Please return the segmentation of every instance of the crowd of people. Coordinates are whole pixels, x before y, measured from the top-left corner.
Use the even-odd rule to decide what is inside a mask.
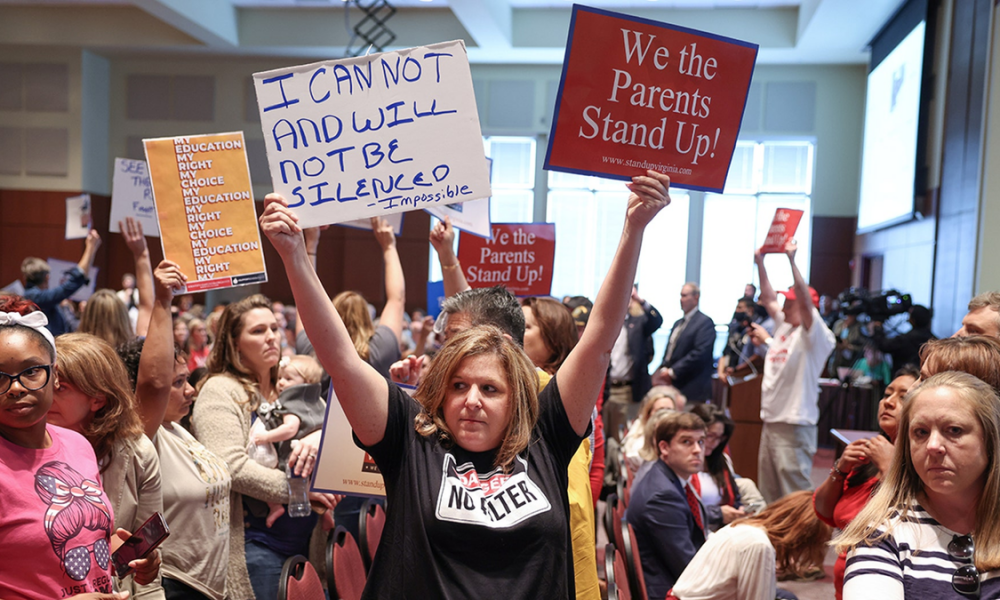
[[[295,303],[284,304],[255,293],[208,310],[181,293],[189,276],[169,260],[153,266],[141,227],[130,219],[120,225],[135,266],[118,291],[97,290],[81,308],[66,301],[84,282],[102,238],[92,231],[82,257],[65,281],[50,285],[45,261],[24,258],[25,295],[0,295],[0,475],[7,484],[0,498],[0,597],[7,599],[276,599],[285,561],[302,554],[322,573],[329,531],[341,525],[356,537],[361,498],[309,491],[310,510],[290,503],[297,480],[313,474],[329,401],[339,403],[359,445],[372,457],[385,482],[386,522],[368,577],[364,598],[602,598],[595,532],[604,498],[621,494],[644,576],[644,597],[682,600],[795,598],[779,582],[821,577],[828,547],[838,551],[834,581],[837,598],[1000,597],[1000,358],[1000,293],[975,297],[957,337],[933,340],[927,308],[911,308],[912,335],[888,335],[877,321],[861,328],[854,313],[828,324],[819,296],[799,271],[794,240],[776,260],[787,260],[794,280],[790,290],[775,290],[760,252],[754,256],[761,291],[750,284],[737,302],[722,356],[714,356],[715,323],[699,309],[700,287],[691,281],[680,289],[682,316],[671,326],[663,356],[655,358],[651,338],[664,319],[634,285],[643,232],[653,217],[670,218],[669,176],[651,171],[632,178],[622,237],[597,297],[516,298],[503,287],[470,289],[453,250],[455,233],[448,219],[437,223],[428,238],[441,263],[446,297],[437,319],[405,311],[405,281],[392,227],[372,218],[372,231],[382,250],[386,299],[379,311],[357,292],[328,293],[318,277],[319,229],[302,229],[284,197],[265,198],[259,227],[278,254]],[[815,492],[811,477],[817,442],[820,377],[847,364],[887,384],[878,409],[879,434],[849,443]],[[728,447],[736,426],[723,406],[712,403],[714,385],[737,385],[747,371],[760,372],[762,429],[756,482],[736,472]],[[164,515],[171,532],[161,546],[117,573],[110,555],[155,513]]]

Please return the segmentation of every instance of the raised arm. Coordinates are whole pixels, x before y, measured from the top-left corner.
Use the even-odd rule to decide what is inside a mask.
[[[152,440],[163,421],[174,376],[175,356],[171,313],[170,309],[175,291],[180,290],[186,280],[176,263],[164,260],[158,265],[155,275],[155,297],[148,325],[148,330],[140,359],[136,384],[136,399],[146,435]]]
[[[384,260],[386,303],[381,314],[379,322],[392,330],[398,343],[401,338],[404,325],[405,299],[405,280],[396,244],[395,234],[391,225],[384,219],[374,216],[371,221],[374,234],[382,249]]]
[[[78,265],[80,269],[84,274],[85,278],[89,278],[89,270],[93,265],[97,250],[100,246],[102,241],[99,233],[95,230],[91,229],[88,234],[85,240],[85,248]]]
[[[566,413],[574,430],[581,435],[586,431],[610,358],[611,351],[624,323],[635,275],[644,230],[653,217],[669,203],[669,176],[648,170],[646,175],[634,177],[628,187],[631,191],[624,227],[617,251],[600,289],[583,335],[558,372],[559,386]]]
[[[343,323],[323,287],[306,251],[305,242],[295,214],[287,208],[287,201],[278,194],[269,194],[265,199],[265,208],[260,220],[261,228],[281,257],[294,296],[299,318],[314,346],[317,358],[331,377],[331,382],[347,418],[359,440],[368,447],[377,443],[384,437],[388,413],[388,385],[384,378],[359,356]]]
[[[445,219],[438,222],[430,233],[430,243],[437,253],[442,271],[445,297],[451,297],[470,288],[454,251],[455,233],[449,217],[445,217]]]
[[[303,235],[306,251],[309,261],[315,272],[317,265],[318,245],[320,240],[322,231],[329,227],[327,226],[308,228],[303,231]],[[297,315],[296,319],[295,332],[296,340],[298,340],[300,332],[304,331],[302,320]]]
[[[810,290],[808,285],[797,266],[795,259],[797,248],[796,241],[790,240],[786,243],[785,252],[789,259],[791,270],[793,277],[793,287],[797,300],[795,303],[796,309],[799,314],[801,324],[805,330],[810,330],[813,322],[813,307]]]
[[[147,335],[150,317],[154,303],[154,286],[150,255],[143,231],[141,223],[131,217],[127,217],[125,223],[119,222],[120,230],[127,246],[133,254],[136,283],[139,297],[138,312],[135,335],[142,338]]]
[[[760,293],[758,303],[764,306],[770,317],[774,319],[780,310],[780,307],[777,301],[777,295],[768,277],[764,263],[764,256],[758,248],[754,255],[754,261],[757,267],[760,284]]]

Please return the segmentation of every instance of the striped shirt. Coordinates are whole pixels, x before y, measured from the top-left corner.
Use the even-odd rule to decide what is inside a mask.
[[[892,532],[879,543],[871,547],[860,545],[847,554],[843,599],[848,600],[870,599],[879,600],[891,600],[909,598],[928,600],[972,598],[958,594],[952,587],[952,574],[960,567],[972,561],[952,558],[946,549],[955,536],[961,535],[942,526],[914,501],[911,511],[903,518],[898,513],[888,520]],[[982,589],[980,598],[985,599],[1000,599],[1000,570],[980,575]]]

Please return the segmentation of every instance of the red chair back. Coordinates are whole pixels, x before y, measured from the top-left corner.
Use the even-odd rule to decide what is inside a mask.
[[[618,504],[618,496],[613,493],[607,496],[604,517],[604,526],[609,541],[614,542],[615,538],[615,531],[617,527],[615,520],[615,511]]]
[[[370,570],[384,527],[386,517],[382,506],[368,498],[364,503],[360,514],[359,533],[359,546],[362,558],[365,564],[366,571]]]
[[[626,548],[624,536],[622,534],[625,517],[626,508],[620,501],[616,506],[613,512],[614,524],[614,529],[613,534],[616,547],[622,554]],[[625,580],[623,580],[621,585],[625,586]]]
[[[328,583],[331,598],[339,598],[345,600],[360,600],[367,578],[366,572],[360,551],[351,534],[341,526],[338,526],[328,539],[326,556]]]
[[[646,600],[647,596],[646,589],[639,551],[633,528],[627,521],[622,521],[622,536],[624,540],[625,565],[627,570],[629,583],[633,598],[634,597],[641,600]]]
[[[631,600],[633,596],[630,591],[627,572],[625,562],[622,558],[621,553],[616,549],[614,553],[615,557],[614,569],[616,582],[618,582],[617,598],[620,600]]]
[[[316,571],[304,556],[296,555],[287,559],[283,566],[278,591],[278,600],[312,600],[325,597],[322,583]]]

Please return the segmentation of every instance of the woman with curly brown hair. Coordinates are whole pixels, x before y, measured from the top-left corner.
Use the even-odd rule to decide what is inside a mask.
[[[797,574],[806,567],[823,563],[832,528],[819,520],[812,508],[810,491],[799,491],[782,497],[756,515],[738,520],[709,537],[676,582],[668,599],[683,600],[694,598],[701,600],[735,600],[776,598],[777,572]]]

